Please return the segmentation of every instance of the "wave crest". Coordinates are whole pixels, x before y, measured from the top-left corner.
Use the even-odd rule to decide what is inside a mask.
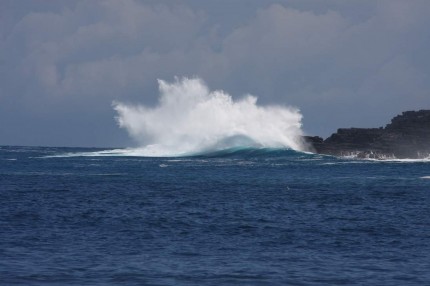
[[[301,121],[302,117],[298,109],[285,106],[258,106],[256,96],[248,95],[236,101],[228,94],[222,90],[211,91],[200,78],[177,78],[172,84],[159,79],[160,96],[158,105],[154,107],[149,107],[141,105],[133,106],[118,102],[113,103],[114,108],[118,114],[117,119],[119,126],[126,129],[130,135],[143,147],[139,148],[145,156],[173,156],[213,151],[237,147],[288,148],[296,150],[303,150],[301,138]]]

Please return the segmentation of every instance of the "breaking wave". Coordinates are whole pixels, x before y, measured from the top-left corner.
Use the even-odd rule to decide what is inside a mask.
[[[176,78],[175,82],[169,83],[159,79],[160,98],[157,106],[151,107],[140,105],[131,105],[114,101],[113,106],[117,113],[117,120],[120,127],[126,129],[131,137],[141,146],[134,151],[143,156],[178,156],[208,153],[235,148],[273,148],[303,150],[301,123],[302,116],[298,109],[286,106],[258,106],[256,96],[247,95],[238,100],[234,100],[230,95],[221,90],[211,91],[200,78]]]
[[[250,157],[304,157],[320,156],[307,152],[303,152],[285,148],[266,148],[264,147],[260,148],[240,146],[222,149],[214,150],[209,150],[202,152],[184,153],[179,155],[165,156],[151,156],[154,157],[229,157],[239,157],[243,158]],[[95,151],[75,152],[67,152],[44,156],[39,158],[58,158],[81,157],[148,157],[146,148],[126,148],[124,149],[112,149]]]

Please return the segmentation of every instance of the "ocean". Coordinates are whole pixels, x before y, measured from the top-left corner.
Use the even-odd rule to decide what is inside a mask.
[[[0,285],[295,285],[430,285],[430,160],[377,161],[340,158],[298,152],[286,149],[238,148],[186,157],[149,157],[133,156],[127,149],[122,152],[87,148],[59,148],[2,146],[0,153]]]

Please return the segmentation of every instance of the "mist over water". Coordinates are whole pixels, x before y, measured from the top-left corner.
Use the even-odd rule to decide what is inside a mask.
[[[141,147],[136,150],[143,156],[165,156],[188,155],[232,148],[285,148],[297,150],[302,150],[301,137],[302,133],[301,126],[302,116],[298,109],[286,106],[258,106],[256,96],[247,95],[238,100],[234,100],[229,94],[220,90],[211,91],[200,78],[178,78],[171,83],[159,79],[159,87],[160,95],[158,105],[154,107],[149,107],[141,105],[130,105],[115,101],[113,105],[117,113],[117,120],[120,127],[125,128],[130,135]]]

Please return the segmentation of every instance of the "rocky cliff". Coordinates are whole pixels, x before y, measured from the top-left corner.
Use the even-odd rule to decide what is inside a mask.
[[[393,158],[397,158],[401,159],[406,158],[426,158],[430,157],[430,110],[421,110],[419,111],[407,111],[393,118],[390,123],[383,128],[346,128],[338,129],[336,133],[324,140],[320,137],[316,137],[307,136],[303,138],[308,145],[310,150],[318,153],[339,156],[354,156],[360,158],[374,158],[378,159]]]

